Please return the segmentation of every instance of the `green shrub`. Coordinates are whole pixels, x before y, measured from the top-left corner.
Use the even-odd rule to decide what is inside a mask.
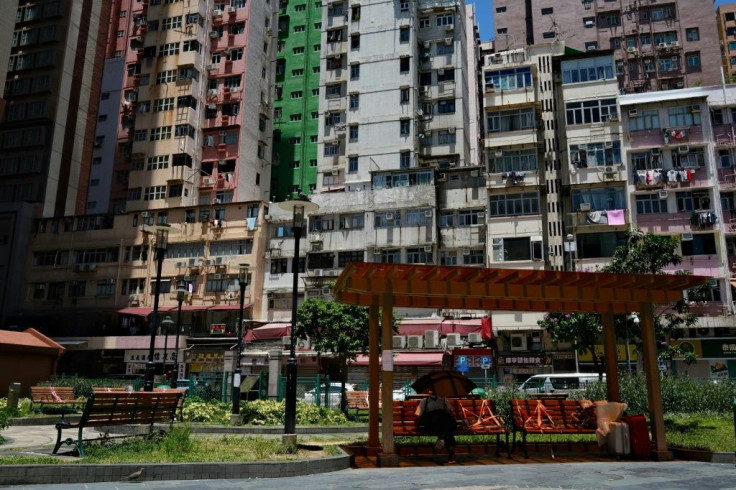
[[[7,409],[5,408],[0,408],[0,432],[9,426],[9,420],[10,416]]]
[[[161,444],[162,450],[171,457],[191,453],[197,448],[197,442],[191,436],[191,427],[187,424],[181,425],[177,424],[164,437]]]
[[[285,403],[266,400],[255,400],[241,404],[241,416],[243,424],[256,425],[277,425],[284,424]],[[325,425],[339,425],[347,423],[347,419],[345,415],[338,410],[301,403],[297,403],[296,408],[296,423],[302,425],[312,425],[316,424]]]
[[[231,405],[227,403],[215,400],[207,401],[194,397],[190,397],[185,400],[182,413],[184,421],[189,422],[200,422],[211,423],[228,424],[231,411]]]

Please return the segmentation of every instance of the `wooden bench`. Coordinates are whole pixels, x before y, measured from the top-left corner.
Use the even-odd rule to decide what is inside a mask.
[[[70,409],[80,406],[84,401],[75,397],[73,388],[71,387],[31,386],[31,403],[30,407],[32,410],[34,403],[42,407],[48,405],[60,407],[66,407]]]
[[[354,417],[357,421],[361,414],[365,414],[369,410],[368,397],[368,391],[346,391],[348,412],[354,411]]]
[[[177,410],[179,414],[179,420],[182,421],[183,419],[183,408],[185,397],[186,399],[187,390],[183,388],[154,388],[153,392],[174,392],[181,393],[182,397],[180,398],[179,403]],[[127,388],[117,387],[93,387],[93,393],[123,393],[128,392]],[[142,392],[145,390],[141,387],[140,392]]]
[[[543,399],[534,400],[520,399],[512,399],[510,403],[513,416],[513,445],[516,446],[516,435],[519,431],[522,435],[522,445],[524,456],[528,458],[527,443],[527,434],[595,434],[597,423],[593,403],[577,400]]]
[[[496,456],[500,455],[501,435],[505,436],[504,443],[507,450],[507,454],[510,458],[510,448],[508,442],[509,429],[501,418],[496,415],[496,409],[494,401],[475,398],[465,399],[448,399],[453,410],[453,414],[458,424],[455,435],[496,435]],[[409,436],[431,435],[419,426],[416,410],[421,400],[415,399],[399,401],[393,401],[393,432],[396,437]]]
[[[63,421],[56,424],[57,434],[57,440],[52,454],[56,454],[62,444],[72,445],[76,446],[80,456],[84,456],[83,441],[82,435],[84,427],[101,427],[121,425],[149,425],[148,435],[152,435],[154,423],[166,423],[173,424],[182,395],[181,391],[172,391],[162,392],[136,392],[100,391],[94,392],[87,401],[80,419],[76,424]],[[78,436],[76,441],[71,438],[62,441],[62,432],[66,429],[78,429]]]

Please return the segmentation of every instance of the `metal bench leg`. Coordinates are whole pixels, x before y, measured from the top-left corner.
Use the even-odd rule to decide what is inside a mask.
[[[511,448],[509,444],[509,435],[507,431],[505,434],[506,447],[507,451],[507,457],[510,458],[511,458]]]
[[[528,452],[527,445],[526,437],[527,435],[526,431],[523,431],[522,434],[522,440],[523,450],[525,458],[529,458]]]
[[[56,454],[62,443],[61,438],[62,432],[62,428],[57,426],[57,440],[54,448],[52,452],[52,454]]]

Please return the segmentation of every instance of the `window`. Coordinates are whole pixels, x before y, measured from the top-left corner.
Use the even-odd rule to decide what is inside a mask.
[[[305,26],[303,25],[297,25],[299,26],[294,26],[293,31],[295,33],[301,33],[305,32]]]
[[[555,10],[551,7],[547,7],[549,8],[542,8],[541,11],[541,15],[552,15],[554,11]]]
[[[536,240],[531,237],[520,237],[516,238],[494,238],[492,242],[492,258],[494,262],[529,260],[542,260],[542,246],[543,242],[540,240]]]
[[[360,45],[360,34],[352,34],[351,37],[351,41],[350,43],[351,49],[359,49]]]
[[[436,19],[436,25],[439,26],[452,26],[454,22],[454,15],[450,13],[451,14],[446,14],[438,15]]]
[[[535,215],[540,213],[540,201],[538,193],[516,193],[512,194],[492,195],[489,200],[490,204],[490,217],[504,217],[526,215]]]
[[[668,108],[668,120],[670,126],[684,126],[701,125],[701,117],[700,112],[691,112],[689,104],[685,106]]]
[[[563,84],[578,83],[599,80],[614,79],[614,73],[612,60],[607,58],[587,58],[587,59],[564,61],[561,64],[562,78]]]
[[[401,27],[400,32],[399,39],[400,43],[408,43],[410,40],[410,28],[408,27]]]
[[[699,28],[687,28],[686,31],[686,40],[692,42],[701,40],[700,39],[699,32]]]
[[[170,126],[165,127],[151,128],[150,136],[149,140],[152,141],[170,139],[172,130]]]
[[[410,90],[408,87],[404,87],[400,89],[400,103],[408,103],[410,100]]]
[[[437,74],[437,83],[448,82],[455,82],[455,70],[451,68],[445,68],[443,69],[438,69]]]
[[[508,172],[518,172],[533,171],[538,169],[537,153],[535,151],[523,150],[519,150],[513,151],[509,150],[505,150],[501,152],[493,152],[488,155],[489,168],[489,172],[493,173]]]
[[[438,131],[438,145],[451,144],[456,144],[456,136],[454,130],[447,130],[443,131]]]
[[[707,255],[716,255],[716,246],[715,235],[711,233],[705,234],[694,234],[692,240],[681,241],[682,256]]]
[[[686,56],[686,63],[689,69],[690,68],[700,68],[701,64],[700,52],[696,53],[687,53]]]
[[[352,156],[348,158],[348,173],[357,173],[358,171],[358,157]]]
[[[660,129],[659,112],[655,109],[651,109],[649,110],[638,110],[635,118],[629,116],[629,125],[630,131],[637,131],[651,129]]]
[[[403,151],[401,152],[400,153],[400,168],[405,169],[405,168],[409,168],[411,165],[411,152],[409,151]]]
[[[351,80],[358,80],[360,76],[360,65],[358,64],[354,64],[350,66],[350,76]]]
[[[153,156],[148,158],[147,165],[147,170],[151,171],[154,170],[164,169],[168,168],[169,159],[169,155],[160,155],[158,156]]]
[[[489,113],[487,117],[487,127],[490,132],[499,132],[525,130],[536,128],[536,117],[532,108],[519,109],[502,111]]]
[[[580,203],[590,204],[591,211],[614,210],[622,210],[626,209],[626,196],[625,189],[619,186],[612,186],[604,188],[595,188],[575,190],[572,193],[572,209],[580,209]]]
[[[168,43],[159,47],[159,57],[177,54],[179,53],[179,43]]]
[[[349,139],[352,141],[357,141],[359,136],[359,126],[357,125],[350,125],[349,128]]]
[[[636,195],[636,208],[638,214],[655,214],[666,213],[668,212],[666,199],[661,199],[658,194],[651,194],[647,195]]]
[[[492,86],[497,90],[501,89],[506,90],[521,89],[532,85],[531,69],[528,67],[523,68],[508,69],[497,71],[485,71],[484,78],[486,87]]]
[[[359,107],[359,94],[350,94],[349,99],[349,105],[350,109],[358,109]]]
[[[290,98],[293,99],[299,99],[303,97],[303,91],[293,91],[292,93],[291,91]]]
[[[145,187],[144,200],[155,200],[164,199],[166,196],[166,186],[154,186],[150,187]]]
[[[553,31],[546,31],[542,33],[542,38],[545,39],[553,39],[556,37],[556,33]]]
[[[609,116],[617,116],[618,114],[616,99],[613,98],[609,99],[590,100],[578,102],[571,102],[566,104],[566,117],[568,125],[585,124],[604,122],[608,121]]]
[[[400,120],[400,135],[403,136],[409,136],[411,131],[411,128],[410,119],[404,119]]]
[[[438,114],[455,114],[455,99],[443,99],[438,101],[437,106],[437,110]]]
[[[419,28],[421,29],[430,27],[431,23],[429,18],[427,17],[420,17],[419,20]]]
[[[174,97],[169,97],[171,98],[157,99],[155,100],[153,106],[153,111],[156,112],[171,110],[174,108]]]

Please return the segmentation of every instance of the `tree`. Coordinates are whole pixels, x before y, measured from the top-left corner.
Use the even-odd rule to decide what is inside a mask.
[[[311,344],[318,354],[329,352],[337,359],[340,371],[342,384],[342,391],[341,404],[344,410],[346,405],[345,392],[345,378],[348,360],[354,359],[358,353],[367,353],[369,342],[369,312],[368,308],[344,304],[334,301],[329,301],[319,298],[310,298],[302,302],[298,308],[295,332],[298,338],[304,338],[309,337]]]
[[[665,274],[665,268],[679,265],[683,258],[677,253],[678,239],[673,236],[663,236],[650,233],[643,234],[638,230],[634,229],[627,233],[627,243],[616,248],[610,263],[601,268],[601,272],[629,274]],[[580,352],[592,351],[594,366],[597,371],[602,371],[594,346],[597,342],[602,329],[600,315],[577,313],[568,314],[560,313],[551,313],[537,323],[548,332],[553,342],[568,342]],[[669,338],[680,338],[683,329],[693,326],[698,318],[690,311],[688,301],[680,300],[674,304],[656,305],[654,313],[655,336],[660,347],[660,357],[671,358],[675,356],[683,356],[692,362],[693,353],[681,353],[675,348],[667,347],[665,341]],[[627,316],[616,316],[614,323],[617,337],[622,338],[635,339],[639,337],[639,324],[633,321]],[[704,300],[706,286],[688,292],[688,300],[693,301]],[[674,274],[689,274],[689,271],[677,270]]]

